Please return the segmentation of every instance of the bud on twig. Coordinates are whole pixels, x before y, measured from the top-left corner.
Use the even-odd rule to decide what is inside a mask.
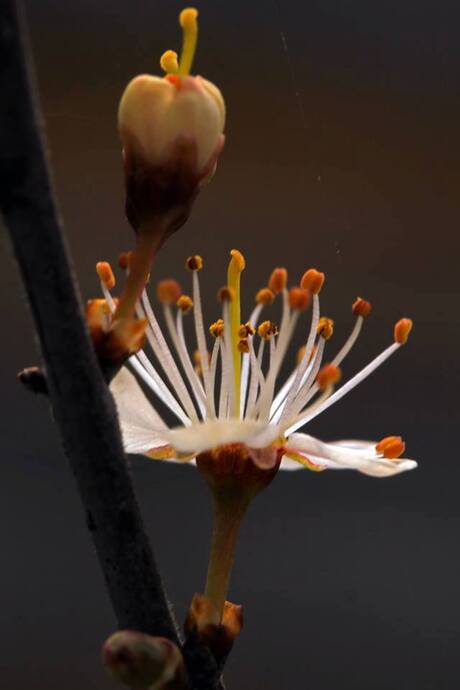
[[[168,639],[159,637],[153,637],[139,632],[126,630],[117,632],[107,639],[102,648],[102,656],[104,665],[112,677],[117,681],[135,690],[160,690],[168,688],[177,690],[186,688],[184,666],[182,656],[176,645]]]
[[[205,595],[196,593],[193,597],[184,626],[185,631],[188,636],[197,635],[210,649],[217,662],[223,662],[228,655],[236,638],[243,627],[243,606],[225,601],[221,623],[215,623],[215,608],[212,602]]]

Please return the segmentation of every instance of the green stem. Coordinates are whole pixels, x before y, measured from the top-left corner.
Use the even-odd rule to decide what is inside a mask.
[[[234,560],[236,545],[241,525],[251,498],[241,491],[232,491],[227,493],[218,493],[214,495],[214,521],[212,541],[205,590],[205,595],[213,604],[217,624],[221,622]]]

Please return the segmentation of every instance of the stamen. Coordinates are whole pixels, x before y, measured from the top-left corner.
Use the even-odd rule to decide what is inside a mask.
[[[334,328],[334,323],[332,319],[325,317],[321,317],[318,324],[317,331],[318,335],[326,340],[328,340],[332,337]]]
[[[395,342],[401,345],[407,343],[408,337],[413,327],[413,323],[411,319],[406,318],[402,318],[395,324],[394,331],[394,336]]]
[[[312,318],[310,330],[308,338],[302,358],[294,375],[291,387],[287,394],[287,399],[285,405],[283,406],[284,410],[282,417],[286,417],[291,411],[291,405],[296,399],[299,391],[305,383],[305,375],[312,356],[316,333],[319,320],[320,307],[318,293],[313,294],[313,301]],[[283,401],[282,397],[278,405]],[[273,415],[273,405],[271,412]]]
[[[124,252],[119,255],[118,260],[118,264],[120,269],[124,271],[127,271],[129,267],[129,263],[131,258],[131,252],[127,251],[129,252]]]
[[[391,460],[399,458],[403,454],[405,450],[405,444],[400,436],[390,436],[382,439],[376,446],[376,452],[383,455],[386,458]]]
[[[269,290],[275,295],[280,293],[286,288],[287,280],[287,270],[284,268],[275,268],[272,272],[269,279],[268,286]]]
[[[324,365],[318,373],[317,378],[319,389],[323,391],[330,386],[334,385],[341,379],[342,375],[341,369],[337,367],[330,363]]]
[[[163,380],[156,370],[143,350],[142,350],[128,360],[129,363],[148,386],[157,396],[186,427],[192,424],[190,419],[173,396]]]
[[[223,303],[224,302],[232,302],[235,298],[235,293],[233,289],[227,286],[223,286],[218,290],[217,297],[218,301]]]
[[[303,426],[343,397],[366,378],[374,371],[400,347],[400,343],[393,343],[365,367],[330,396],[324,403],[310,414],[301,413],[296,419],[292,419],[286,423],[285,433],[289,434]]]
[[[271,289],[267,288],[261,288],[257,293],[255,299],[256,303],[262,305],[269,305],[273,303],[275,296]]]
[[[182,366],[191,388],[202,417],[204,420],[206,417],[206,399],[204,392],[194,369],[187,349],[179,336],[173,317],[169,303],[164,303],[164,316],[170,336],[175,348],[180,362]],[[182,312],[178,311],[178,320],[182,323]]]
[[[266,320],[260,324],[257,330],[258,334],[262,339],[266,340],[270,340],[274,336],[278,335],[279,331],[278,327],[273,321]]]
[[[203,264],[201,257],[197,255],[187,258],[187,268],[193,272],[193,308],[196,338],[199,350],[202,360],[203,377],[206,394],[206,398],[210,403],[210,414],[214,417],[214,395],[211,386],[209,364],[207,360],[207,349],[202,310],[201,303],[200,287],[198,273],[201,269]]]
[[[199,255],[193,255],[189,257],[188,257],[186,261],[186,267],[188,270],[192,272],[201,270],[203,266],[203,260],[201,256]]]
[[[186,295],[181,295],[177,301],[176,304],[177,308],[184,314],[188,313],[193,307],[193,301],[190,296]]]
[[[238,333],[241,322],[240,287],[241,274],[245,267],[245,261],[244,257],[238,250],[232,249],[230,253],[231,258],[229,264],[227,274],[228,287],[234,293],[234,297],[231,301],[229,307],[230,333],[230,342],[233,360],[234,378],[234,386],[235,390],[234,403],[235,407],[234,412],[235,416],[239,416],[241,384],[241,353],[238,348]]]
[[[172,50],[168,50],[163,53],[160,59],[160,65],[162,70],[167,74],[177,74],[179,70],[178,56],[176,52]]]
[[[184,75],[188,75],[191,69],[196,48],[198,35],[198,22],[197,24],[198,11],[194,8],[186,8],[179,14],[179,22],[183,30],[183,41],[179,67],[179,74]]]
[[[238,331],[238,337],[243,338],[247,338],[248,336],[252,336],[255,334],[255,330],[252,326],[250,322],[245,323],[247,324],[241,324],[241,325]]]
[[[170,381],[172,386],[179,393],[181,402],[184,406],[190,418],[196,421],[198,417],[192,400],[171,352],[167,344],[148,298],[147,294],[144,289],[141,300],[142,304],[137,304],[136,311],[140,317],[147,316],[149,327],[147,330],[147,337],[152,348],[164,372]]]
[[[372,304],[365,300],[360,297],[358,297],[352,306],[352,310],[355,315],[365,318],[369,316],[372,310]]]
[[[246,338],[242,338],[242,339],[238,341],[238,351],[241,353],[249,353],[249,346],[248,339]]]
[[[96,263],[96,270],[99,278],[102,283],[110,290],[114,288],[116,283],[115,278],[110,263],[103,261]]]
[[[173,304],[177,302],[180,297],[182,293],[181,287],[178,282],[172,279],[169,279],[161,281],[157,284],[157,298],[160,303],[165,304]]]
[[[308,291],[313,294],[318,294],[321,290],[325,280],[325,273],[320,272],[313,268],[311,268],[304,273],[300,281],[300,286]]]
[[[211,335],[215,338],[217,338],[223,335],[224,329],[224,323],[223,319],[218,319],[217,321],[212,324],[209,328],[209,331]]]
[[[293,310],[300,311],[304,311],[308,307],[310,300],[310,294],[307,290],[300,287],[292,287],[289,292],[289,305]]]

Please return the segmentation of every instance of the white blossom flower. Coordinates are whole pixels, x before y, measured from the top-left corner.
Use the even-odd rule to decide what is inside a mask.
[[[247,321],[241,320],[240,279],[246,263],[240,252],[232,249],[226,287],[220,290],[223,317],[209,328],[214,343],[209,355],[201,302],[199,272],[202,267],[201,256],[190,257],[186,264],[192,275],[192,297],[183,294],[176,281],[162,281],[157,290],[167,330],[162,329],[145,289],[136,307],[137,317],[148,320],[146,334],[153,358],[142,349],[131,357],[110,385],[116,402],[126,451],[168,461],[190,462],[202,453],[226,446],[241,445],[258,468],[271,469],[281,460],[280,469],[307,469],[315,471],[330,469],[353,469],[370,476],[385,477],[416,468],[416,461],[400,457],[406,448],[400,437],[390,436],[377,443],[351,440],[324,442],[298,431],[341,399],[381,365],[405,343],[412,326],[410,319],[402,319],[395,325],[393,342],[360,371],[334,390],[340,378],[339,367],[357,340],[372,305],[360,298],[352,305],[356,320],[348,338],[329,363],[323,365],[324,351],[333,330],[333,321],[321,316],[319,295],[325,275],[313,269],[306,271],[297,287],[287,289],[287,272],[283,269],[274,269],[267,287],[257,293],[255,306]],[[306,342],[291,373],[284,381],[280,381],[280,374],[295,329],[302,315],[311,306],[311,317]],[[282,300],[282,313],[279,326],[262,318],[263,312],[277,296]],[[144,393],[137,380],[144,384],[176,420],[177,424],[168,424]],[[193,311],[197,351],[186,342],[183,321],[186,311]],[[110,310],[115,311],[115,304],[106,281],[100,280]]]

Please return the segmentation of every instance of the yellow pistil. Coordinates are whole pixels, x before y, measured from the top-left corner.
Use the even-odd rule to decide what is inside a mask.
[[[160,65],[163,71],[167,74],[178,74],[179,70],[178,56],[176,52],[172,50],[168,50],[163,53],[160,59]]]
[[[178,73],[182,75],[189,75],[192,65],[196,48],[198,35],[198,22],[197,24],[198,11],[194,8],[186,8],[179,14],[179,22],[183,30],[183,41]]]
[[[240,287],[240,280],[241,274],[245,267],[245,260],[242,254],[237,250],[233,249],[230,253],[231,257],[228,268],[227,279],[229,288],[233,290],[234,294],[234,299],[229,303],[230,326],[230,338],[232,351],[234,370],[235,389],[234,404],[234,415],[238,418],[240,407],[240,390],[241,368],[241,353],[239,347],[239,333],[241,322]]]

